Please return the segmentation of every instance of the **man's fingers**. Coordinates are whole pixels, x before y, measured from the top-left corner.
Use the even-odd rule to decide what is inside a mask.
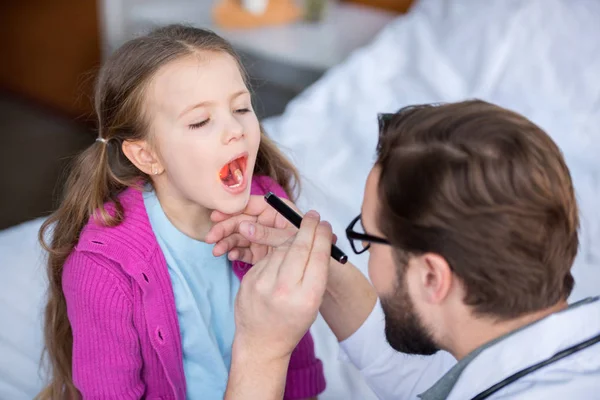
[[[229,261],[239,261],[239,250],[237,249],[233,249],[229,251],[227,255]]]
[[[279,271],[280,279],[290,284],[295,284],[301,280],[312,249],[315,232],[320,220],[319,214],[314,211],[310,211],[304,217],[300,228],[286,253],[286,257]]]
[[[261,280],[262,284],[271,287],[273,286],[278,278],[279,271],[289,248],[289,244],[285,243],[280,246],[273,249],[267,257],[257,263],[257,265],[260,265],[260,269],[255,272],[257,279]],[[252,269],[253,271],[256,267],[256,264]]]
[[[331,225],[326,222],[321,222],[316,229],[312,250],[306,267],[302,281],[303,286],[312,292],[316,292],[318,296],[322,296],[326,286],[328,274],[328,268],[330,263],[332,239],[333,235]]]
[[[228,236],[217,242],[213,248],[213,255],[216,257],[222,256],[233,249],[238,247],[241,248],[245,248],[249,247],[251,243],[242,235],[238,233],[235,233],[229,236]]]
[[[255,217],[249,216],[243,214],[231,217],[214,225],[206,236],[205,241],[210,244],[225,241],[230,237],[240,234],[252,243],[262,244],[270,246],[277,246],[284,242],[295,233],[296,229],[290,225],[284,229],[273,228],[261,223],[256,223]]]
[[[249,241],[253,243],[265,245],[273,247],[279,246],[284,243],[297,232],[296,228],[291,227],[283,229],[274,228],[257,223],[244,221],[240,223],[239,230],[240,234]]]
[[[239,231],[239,224],[244,221],[256,221],[260,224],[268,228],[276,228],[283,229],[292,228],[291,224],[265,201],[263,196],[251,196],[247,206],[242,213],[235,215],[228,215],[215,210],[211,215],[211,220],[216,223],[206,236],[205,241],[208,243],[216,243],[225,237]],[[284,200],[288,205],[297,210],[294,204],[287,200]],[[268,241],[261,244],[270,244]],[[270,236],[264,235],[265,238]],[[261,237],[259,232],[259,238]]]
[[[207,234],[205,238],[205,242],[211,244],[216,243],[220,241],[229,236],[239,232],[239,224],[245,221],[256,221],[256,217],[251,216],[243,214],[239,215],[233,216],[225,220],[214,225]]]
[[[210,216],[211,221],[215,223],[221,222],[227,219],[232,217],[232,215],[223,213],[219,211],[216,210],[212,212]]]
[[[254,264],[255,262],[254,258],[255,256],[249,248],[233,248],[228,254],[228,259],[231,261],[238,261],[243,262],[249,264]]]
[[[257,216],[258,222],[266,226],[278,228],[289,228],[293,226],[287,219],[280,214],[273,208],[269,205],[269,209]],[[302,214],[296,206],[290,201],[286,199],[280,199],[285,203],[302,216]]]

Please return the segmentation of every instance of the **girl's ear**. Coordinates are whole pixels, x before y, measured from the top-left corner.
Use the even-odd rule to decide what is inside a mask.
[[[122,142],[122,150],[126,157],[141,171],[149,175],[158,175],[165,171],[157,155],[146,140],[130,141],[127,140]]]

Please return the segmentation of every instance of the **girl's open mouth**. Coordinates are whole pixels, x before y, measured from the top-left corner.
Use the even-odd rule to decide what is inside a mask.
[[[241,188],[244,183],[244,178],[246,169],[247,161],[247,155],[243,155],[235,159],[224,165],[219,172],[219,177],[224,186],[229,189],[236,189]]]

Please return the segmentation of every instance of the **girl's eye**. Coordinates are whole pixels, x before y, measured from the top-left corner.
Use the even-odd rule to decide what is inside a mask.
[[[236,112],[242,114],[244,114],[250,112],[250,109],[248,108],[242,108],[244,109],[239,109],[234,112]]]
[[[209,119],[207,119],[198,123],[188,125],[190,129],[197,129],[202,127],[206,125],[209,121]]]

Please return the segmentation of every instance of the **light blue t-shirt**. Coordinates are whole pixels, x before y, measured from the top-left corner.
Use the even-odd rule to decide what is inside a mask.
[[[186,399],[222,399],[225,393],[231,359],[231,350],[235,328],[234,317],[234,300],[240,285],[226,256],[216,258],[212,254],[212,245],[192,239],[177,229],[166,216],[154,191],[146,191],[144,195],[144,203],[154,232],[166,260],[173,288],[182,341],[184,370],[187,388]]]

